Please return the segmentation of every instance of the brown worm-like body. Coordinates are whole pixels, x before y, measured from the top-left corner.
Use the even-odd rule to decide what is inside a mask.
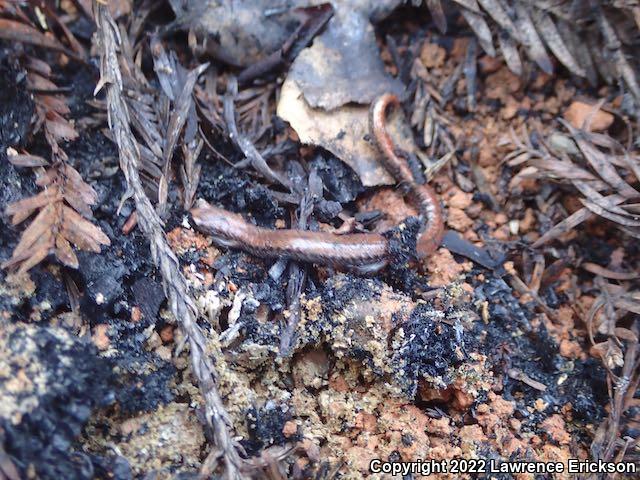
[[[386,170],[400,183],[406,183],[409,187],[425,223],[424,227],[418,235],[416,250],[419,258],[424,258],[431,254],[440,246],[444,232],[444,223],[442,209],[438,198],[433,188],[428,185],[422,185],[417,183],[407,163],[396,154],[393,142],[386,129],[386,112],[389,106],[399,107],[399,99],[393,94],[384,94],[375,101],[372,107],[370,120],[372,133],[379,148],[383,154],[383,163]]]
[[[260,257],[274,258],[282,257],[355,271],[362,274],[376,272],[385,266],[388,260],[387,241],[381,234],[369,233],[340,235],[327,232],[314,232],[306,230],[271,230],[252,225],[239,215],[210,205],[201,199],[196,207],[190,211],[198,229],[211,235],[215,243],[224,246],[242,249]]]
[[[212,206],[202,200],[190,212],[198,229],[212,236],[215,244],[245,250],[257,256],[270,258],[281,257],[331,266],[364,274],[374,273],[385,267],[391,261],[387,238],[377,233],[361,233],[340,235],[332,233],[301,230],[273,230],[257,227],[249,223],[240,215]],[[386,129],[386,110],[390,105],[399,106],[396,95],[386,94],[377,99],[372,106],[370,122],[373,136],[383,155],[385,167],[398,182],[408,184],[426,225],[418,235],[416,250],[419,258],[429,256],[440,244],[444,231],[441,207],[438,199],[431,186],[416,184],[409,166],[395,154],[393,142]]]

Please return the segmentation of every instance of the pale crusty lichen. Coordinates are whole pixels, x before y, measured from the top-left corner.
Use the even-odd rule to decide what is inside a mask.
[[[21,422],[23,415],[30,413],[39,406],[39,401],[48,391],[50,387],[57,380],[51,376],[57,372],[41,362],[38,355],[39,347],[34,337],[42,329],[34,325],[27,325],[19,323],[0,326],[0,417],[9,420],[16,425]],[[73,344],[73,340],[65,330],[58,328],[47,328],[45,332],[54,336],[61,346],[71,348]],[[72,360],[60,357],[60,361],[69,365]]]
[[[156,478],[173,478],[169,471],[179,467],[180,471],[196,470],[200,464],[202,450],[205,444],[205,438],[201,424],[194,412],[188,405],[174,402],[160,407],[152,413],[144,413],[124,421],[118,425],[119,433],[125,438],[116,444],[117,448],[128,460],[135,474],[141,474],[152,471],[156,471],[161,475]]]
[[[0,282],[0,297],[7,297],[12,306],[19,305],[25,298],[29,298],[36,292],[36,287],[28,272],[20,274],[14,273],[6,275],[4,281]]]

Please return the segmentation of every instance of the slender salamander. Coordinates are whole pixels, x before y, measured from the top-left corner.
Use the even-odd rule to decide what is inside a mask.
[[[245,250],[257,256],[270,258],[281,257],[330,266],[363,274],[376,273],[391,261],[387,238],[378,233],[357,233],[340,235],[333,233],[290,229],[272,230],[255,226],[239,215],[211,205],[202,199],[190,212],[197,228],[203,232],[212,236],[214,243],[223,246]],[[386,114],[389,107],[399,107],[399,99],[393,94],[384,94],[373,103],[370,114],[370,129],[376,143],[383,155],[383,165],[398,182],[408,185],[412,201],[417,205],[424,224],[417,238],[416,251],[419,258],[427,257],[440,246],[444,232],[443,214],[439,200],[435,192],[430,186],[417,183],[407,163],[396,154],[393,142],[386,129]]]

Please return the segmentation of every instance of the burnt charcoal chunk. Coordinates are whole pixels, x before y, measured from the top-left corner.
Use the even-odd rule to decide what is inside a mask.
[[[165,299],[164,292],[160,283],[148,277],[142,277],[135,281],[131,288],[136,304],[141,309],[145,323],[154,323],[160,307]]]
[[[103,310],[111,306],[114,302],[122,293],[122,279],[126,271],[125,267],[120,259],[113,255],[88,253],[79,251],[77,254],[79,261],[79,271],[83,280],[82,286],[84,290],[83,307],[90,312],[97,309]]]
[[[355,300],[365,302],[379,298],[379,291],[383,285],[379,280],[373,279],[368,279],[345,274],[333,277],[327,281],[322,292],[322,302],[326,312],[338,311],[342,310],[344,306]]]
[[[29,169],[19,168],[14,167],[8,160],[6,154],[6,149],[0,142],[0,203],[3,211],[9,203],[14,202],[33,194],[37,191],[33,178]],[[9,217],[4,215],[0,215],[0,226],[2,226],[3,234],[0,238],[0,245],[4,246],[10,243],[17,243],[18,233],[21,229],[21,226],[14,227],[10,225]]]
[[[402,291],[409,292],[416,290],[426,290],[429,288],[427,280],[424,276],[419,275],[412,263],[416,260],[416,243],[418,234],[422,226],[421,221],[415,217],[407,217],[402,224],[384,233],[389,242],[389,253],[392,259],[384,273],[386,282]]]
[[[278,205],[277,201],[273,198],[271,193],[265,188],[261,186],[257,186],[248,189],[244,192],[243,197],[244,202],[246,202],[246,207],[249,211],[253,212],[253,216],[259,224],[270,227],[273,223],[274,219],[281,216],[281,210]]]
[[[264,281],[254,284],[250,287],[255,299],[260,302],[267,305],[275,311],[279,311],[283,309],[285,304],[284,292],[281,286],[271,279],[269,278]]]
[[[429,305],[423,304],[415,308],[406,324],[402,327],[404,331],[404,341],[394,354],[395,359],[394,364],[402,365],[403,374],[402,378],[407,382],[404,386],[407,395],[412,396],[416,394],[419,380],[423,378],[440,378],[446,382],[448,381],[447,375],[450,368],[460,364],[464,359],[459,357],[464,348],[463,336],[456,331],[455,327],[437,320],[436,312]]]
[[[273,323],[263,323],[257,320],[255,315],[244,315],[240,317],[244,325],[243,332],[246,338],[250,341],[260,345],[268,345],[275,346],[280,344],[281,333],[278,325]]]
[[[144,411],[152,411],[158,408],[159,405],[168,403],[175,398],[169,384],[174,377],[176,370],[172,364],[162,362],[153,373],[131,376],[125,376],[120,379],[120,388],[117,393],[117,401],[123,411],[129,414]]]
[[[14,147],[23,146],[29,133],[31,119],[34,112],[34,104],[26,87],[26,73],[10,63],[8,59],[4,59],[0,64],[0,146],[3,153],[9,145]]]
[[[94,345],[68,333],[63,329],[12,324],[3,328],[0,334],[0,386],[0,396],[3,400],[0,421],[0,450],[4,450],[23,476],[27,478],[27,470],[34,470],[37,478],[82,480],[93,478],[93,467],[88,458],[81,453],[72,451],[72,446],[93,408],[107,405],[111,400],[111,369],[106,361],[96,356]],[[19,389],[8,387],[10,380],[24,374],[31,381],[22,383]]]
[[[331,197],[338,202],[344,203],[353,201],[364,189],[364,188],[356,173],[345,164],[336,158],[327,154],[327,158],[320,156],[316,157],[310,164],[313,168],[316,168],[318,173]]]
[[[284,292],[282,286],[269,277],[267,272],[270,267],[265,265],[261,260],[243,253],[231,250],[227,255],[220,256],[214,263],[214,267],[218,272],[218,276],[226,278],[236,284],[248,284],[255,299],[262,303],[268,305],[273,311],[280,311],[284,306]],[[265,260],[270,263],[271,265],[274,260]]]
[[[254,455],[263,449],[273,445],[283,445],[287,440],[284,436],[283,429],[286,422],[290,417],[288,409],[285,405],[276,405],[270,401],[260,409],[254,408],[248,409],[246,418],[250,439],[242,442],[243,446],[250,455]]]
[[[70,306],[68,296],[63,283],[48,271],[38,267],[30,270],[30,276],[37,288],[34,293],[30,298],[31,308],[39,308],[42,312],[42,320],[46,320],[52,315],[64,311],[70,310]],[[48,308],[43,309],[41,305],[48,304]]]
[[[320,220],[324,222],[329,222],[334,219],[339,215],[342,210],[342,205],[338,202],[332,201],[328,201],[323,199],[318,202],[316,206],[316,212],[318,215]]]
[[[590,358],[583,362],[576,362],[575,369],[573,373],[562,386],[560,393],[566,396],[571,402],[574,416],[578,419],[589,422],[593,422],[602,418],[605,412],[603,407],[609,401],[606,379],[606,373],[602,365],[597,359]]]
[[[501,278],[490,278],[479,287],[476,291],[477,297],[481,300],[487,300],[489,303],[489,310],[491,318],[510,326],[518,326],[526,331],[530,330],[529,318],[533,315],[530,312],[523,308],[513,294],[511,287]]]
[[[265,227],[272,228],[276,219],[283,216],[283,209],[279,207],[271,192],[263,186],[254,184],[247,175],[220,162],[214,163],[208,162],[202,164],[201,180],[198,185],[197,196],[203,198],[211,203],[218,205],[235,212],[250,213],[258,225]]]
[[[128,461],[125,457],[115,455],[107,457],[92,456],[91,460],[95,470],[95,474],[97,478],[106,478],[114,480],[131,480],[133,477],[133,473],[130,465]]]

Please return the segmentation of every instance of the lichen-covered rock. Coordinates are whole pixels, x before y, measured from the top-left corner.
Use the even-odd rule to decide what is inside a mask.
[[[118,444],[118,448],[129,461],[133,471],[137,474],[143,474],[150,471],[159,471],[164,469],[175,470],[186,473],[197,470],[201,460],[201,453],[205,443],[205,438],[201,423],[187,404],[173,402],[162,406],[150,413],[144,413],[126,420],[119,424],[121,440]]]
[[[73,449],[73,444],[94,407],[109,403],[111,396],[108,387],[111,369],[107,363],[95,355],[95,347],[89,342],[70,335],[66,330],[56,327],[38,327],[33,325],[11,324],[0,326],[0,432],[1,446],[24,477],[50,479],[91,479],[94,475],[92,463],[88,457]]]

